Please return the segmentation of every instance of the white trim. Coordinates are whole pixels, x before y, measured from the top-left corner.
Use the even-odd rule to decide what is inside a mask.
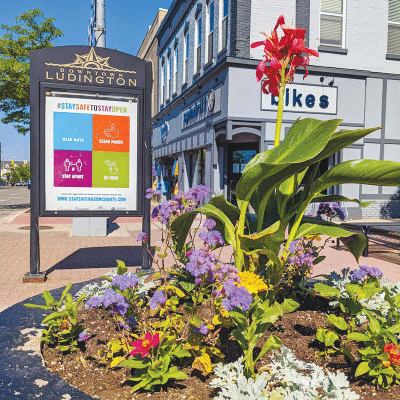
[[[346,23],[347,11],[346,13],[347,7],[347,0],[343,0],[343,13],[325,12],[321,11],[321,3],[320,1],[319,16],[319,44],[323,46],[324,45],[335,47],[344,48],[346,48]],[[323,43],[321,41],[321,15],[338,17],[342,18],[342,43],[340,46],[331,44]]]

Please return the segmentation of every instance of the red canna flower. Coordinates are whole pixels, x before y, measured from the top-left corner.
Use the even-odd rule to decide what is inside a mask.
[[[156,347],[159,343],[160,339],[159,338],[159,333],[156,333],[153,337],[150,332],[145,335],[144,339],[139,339],[131,343],[133,350],[129,353],[134,356],[140,354],[141,354],[141,358],[144,358],[149,352],[151,348]]]
[[[304,43],[306,30],[285,24],[284,15],[281,15],[278,19],[274,29],[269,37],[265,34],[266,38],[264,41],[256,42],[251,44],[251,49],[260,46],[264,46],[265,59],[260,62],[257,68],[256,74],[257,81],[260,81],[264,75],[268,78],[263,82],[262,89],[264,93],[270,93],[275,96],[279,96],[279,90],[281,86],[281,77],[282,69],[285,73],[285,80],[284,84],[292,82],[297,68],[301,65],[305,70],[304,78],[308,75],[307,66],[309,62],[309,55],[318,57],[320,55],[316,51],[305,47]],[[279,26],[285,34],[279,39],[277,31]],[[266,62],[269,62],[269,66],[267,66]],[[306,53],[305,57],[302,53]]]

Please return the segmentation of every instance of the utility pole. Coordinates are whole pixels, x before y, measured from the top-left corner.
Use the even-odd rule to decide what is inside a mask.
[[[91,46],[102,47],[106,47],[105,38],[105,0],[92,0],[92,5],[91,7],[92,11],[90,23],[88,31],[88,45]]]

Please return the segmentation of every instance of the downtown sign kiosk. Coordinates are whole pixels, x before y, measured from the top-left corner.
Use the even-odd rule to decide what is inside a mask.
[[[28,281],[45,279],[40,272],[39,249],[39,216],[107,217],[112,216],[143,216],[143,230],[150,234],[150,201],[145,198],[145,188],[151,187],[151,96],[152,74],[151,63],[127,54],[104,48],[84,46],[65,46],[32,51],[30,59],[31,83],[30,101],[31,127],[31,250],[30,273],[25,275],[24,280]],[[144,251],[143,267],[149,267],[148,252]]]

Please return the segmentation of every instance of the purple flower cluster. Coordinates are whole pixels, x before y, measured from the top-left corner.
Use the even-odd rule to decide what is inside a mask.
[[[298,240],[292,241],[289,246],[288,251],[293,255],[288,257],[288,262],[293,266],[301,267],[305,265],[311,268],[313,265],[313,260],[314,260],[312,248],[303,246],[303,237]]]
[[[222,300],[222,305],[225,310],[230,311],[237,307],[241,308],[244,311],[248,311],[253,301],[253,298],[250,292],[245,288],[241,286],[237,286],[233,283],[228,281],[229,282],[224,282],[222,291],[226,297]]]
[[[317,211],[317,213],[316,218],[321,219],[322,219],[322,215],[324,215],[330,219],[336,217],[343,221],[345,220],[345,215],[339,204],[336,202],[332,203],[326,202],[321,202]]]
[[[139,241],[147,242],[148,240],[148,236],[146,232],[143,232],[139,233],[137,237],[136,242],[141,242]]]
[[[168,224],[175,218],[185,212],[194,210],[198,206],[199,202],[205,198],[210,193],[210,189],[206,186],[202,185],[197,185],[191,189],[186,193],[179,191],[172,200],[167,200],[162,202],[152,210],[152,218],[156,218],[164,224]],[[155,191],[152,189],[147,189],[147,193],[146,197],[151,198],[159,203],[162,197],[158,195],[159,191]]]
[[[113,312],[121,315],[121,316],[125,315],[129,307],[124,297],[119,293],[118,293],[112,289],[106,289],[101,296],[94,296],[87,300],[85,307],[86,310],[92,307],[95,308],[102,306],[105,308],[107,308],[114,304]]]
[[[85,341],[89,339],[89,333],[86,331],[82,331],[78,336],[77,342],[78,341],[79,342]]]
[[[224,244],[224,240],[221,233],[218,231],[212,230],[210,231],[204,231],[199,233],[199,236],[208,246],[213,247],[217,245],[218,244],[222,245]]]
[[[216,221],[212,219],[208,218],[208,220],[207,218],[203,224],[203,227],[207,229],[212,230],[216,225]]]
[[[162,191],[153,189],[152,188],[148,188],[147,190],[146,188],[146,196],[144,196],[148,199],[152,199],[154,201],[159,202],[161,199],[163,194]]]
[[[233,282],[240,282],[240,279],[237,274],[238,272],[234,266],[217,261],[213,252],[202,249],[197,249],[191,251],[186,254],[189,260],[185,267],[188,272],[195,278],[195,284],[200,285],[204,280],[209,283],[226,281]],[[221,291],[214,291],[213,295],[217,296],[221,295]]]
[[[137,276],[135,275],[117,275],[113,277],[113,279],[111,285],[114,286],[116,285],[121,291],[125,290],[129,288],[133,288],[139,284],[139,280]]]
[[[157,309],[159,304],[162,305],[164,305],[166,301],[166,297],[164,292],[162,291],[156,291],[153,295],[149,302],[150,308],[153,311]]]
[[[194,249],[185,255],[188,256],[189,260],[185,267],[188,272],[194,277],[197,278],[201,276],[206,275],[214,269],[216,263],[216,259],[213,253],[202,249]]]
[[[208,327],[202,322],[201,321],[201,326],[198,328],[194,327],[194,332],[199,333],[203,335],[207,335],[209,331]]]
[[[349,277],[351,281],[359,281],[361,282],[371,277],[376,278],[382,278],[383,276],[383,272],[378,268],[365,265],[361,265],[359,269],[354,270]]]

